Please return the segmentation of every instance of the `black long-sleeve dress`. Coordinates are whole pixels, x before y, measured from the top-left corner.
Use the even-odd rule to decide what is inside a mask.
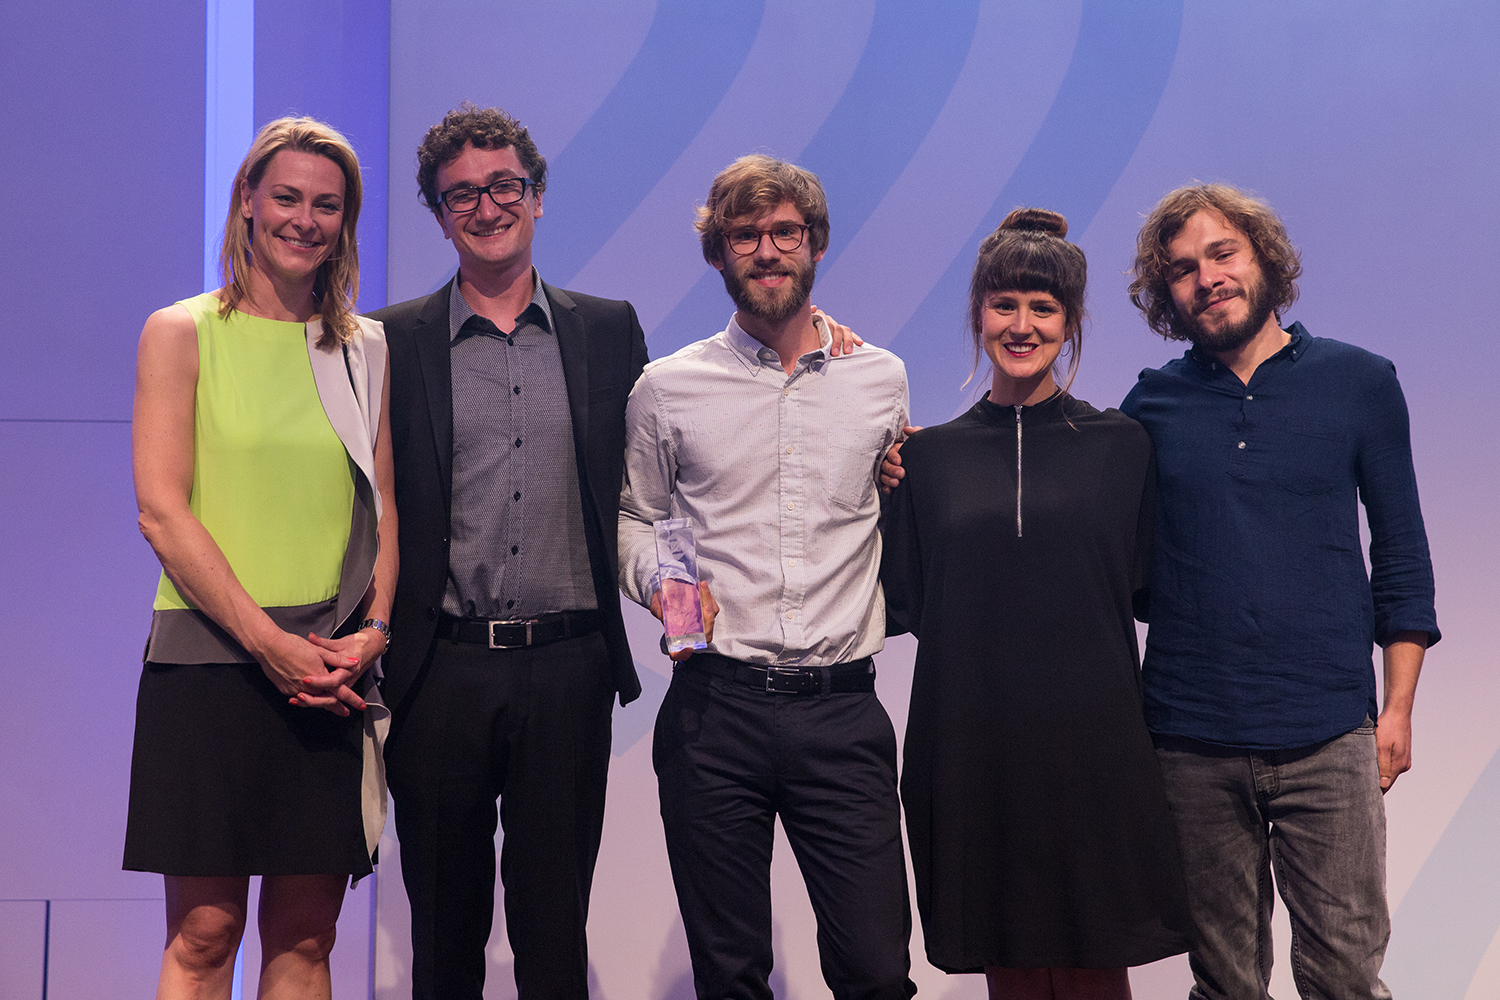
[[[946,972],[976,972],[986,966],[1115,968],[1142,964],[1185,951],[1188,920],[1174,830],[1140,700],[1139,662],[1131,599],[1145,582],[1154,512],[1154,463],[1149,438],[1137,422],[1059,393],[1041,404],[1017,409],[982,400],[964,416],[914,435],[902,448],[905,482],[894,492],[887,519],[882,575],[894,633],[909,629],[919,640],[900,780],[928,959]]]

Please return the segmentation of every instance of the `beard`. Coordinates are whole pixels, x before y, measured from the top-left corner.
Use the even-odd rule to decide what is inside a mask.
[[[816,262],[809,260],[805,267],[793,259],[784,257],[780,263],[764,268],[754,267],[742,278],[736,274],[732,265],[727,263],[721,272],[726,290],[739,311],[749,316],[771,324],[782,323],[797,313],[808,302],[816,274]],[[788,274],[792,280],[779,288],[766,289],[752,283],[758,277],[776,274]]]
[[[1262,275],[1253,282],[1243,286],[1240,293],[1245,298],[1247,309],[1246,316],[1241,322],[1224,325],[1210,330],[1198,319],[1207,304],[1197,308],[1191,317],[1184,318],[1175,309],[1173,326],[1196,346],[1212,353],[1233,351],[1247,344],[1259,333],[1273,313],[1274,308],[1266,281]]]

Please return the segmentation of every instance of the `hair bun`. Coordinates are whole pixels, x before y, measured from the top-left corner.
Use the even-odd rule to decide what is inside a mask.
[[[1006,216],[997,229],[1002,230],[1034,231],[1048,234],[1064,239],[1068,231],[1067,219],[1059,213],[1042,208],[1028,207],[1015,209]]]

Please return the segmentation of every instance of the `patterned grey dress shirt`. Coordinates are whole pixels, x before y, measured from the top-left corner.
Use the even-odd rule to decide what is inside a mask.
[[[518,620],[556,611],[597,608],[586,543],[566,383],[549,305],[539,278],[533,269],[534,295],[509,336],[468,307],[455,280],[450,298],[450,355],[453,407],[453,454],[449,580],[443,603],[444,611],[455,616]]]

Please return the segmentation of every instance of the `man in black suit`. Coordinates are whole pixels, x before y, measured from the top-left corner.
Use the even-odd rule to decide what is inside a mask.
[[[586,923],[590,886],[601,836],[614,695],[623,705],[641,693],[618,604],[616,539],[626,400],[647,359],[643,333],[631,304],[557,289],[540,281],[532,265],[531,245],[546,183],[546,164],[525,129],[503,111],[465,104],[429,131],[419,151],[418,179],[424,201],[459,254],[459,273],[439,292],[373,313],[384,324],[391,351],[391,419],[397,507],[402,512],[392,646],[384,658],[385,696],[394,718],[386,755],[405,884],[412,906],[413,994],[417,1000],[480,1000],[492,921],[496,808],[505,833],[500,868],[518,992],[526,998],[587,998]]]

